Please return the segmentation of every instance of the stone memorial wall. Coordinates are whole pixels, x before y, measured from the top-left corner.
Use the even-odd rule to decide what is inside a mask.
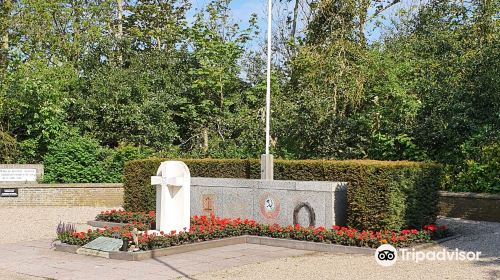
[[[301,226],[330,227],[334,224],[343,226],[346,222],[347,184],[342,182],[308,181],[285,181],[277,180],[273,181],[263,180],[215,178],[191,178],[191,215],[207,215],[212,213],[222,217],[236,217],[254,219],[260,222],[270,224],[277,223],[283,225],[301,224]]]

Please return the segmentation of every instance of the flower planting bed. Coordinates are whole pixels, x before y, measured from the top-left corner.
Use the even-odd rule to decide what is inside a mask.
[[[406,229],[399,231],[360,231],[356,229],[337,226],[327,229],[323,227],[313,228],[305,228],[298,225],[285,227],[277,225],[266,225],[260,224],[253,220],[229,219],[224,219],[212,216],[193,216],[189,231],[164,233],[165,232],[151,233],[146,230],[138,235],[138,244],[133,244],[141,250],[137,252],[110,252],[106,257],[127,260],[140,260],[152,257],[242,243],[249,243],[298,249],[316,251],[367,254],[372,254],[375,248],[383,244],[390,244],[398,248],[430,243],[447,235],[447,230],[445,226],[427,225],[422,230]],[[122,223],[118,226],[100,228],[83,232],[76,232],[72,230],[62,230],[58,232],[58,239],[61,243],[56,245],[57,251],[75,252],[78,248],[99,237],[111,237],[120,238],[128,244],[132,243],[132,229],[137,227],[137,221],[131,220],[125,220],[126,224]],[[154,213],[142,214],[154,218]],[[117,211],[107,214],[116,216]],[[142,225],[150,228],[150,224]]]
[[[95,221],[89,221],[88,224],[94,227],[100,227],[102,228],[106,226],[111,227],[117,226],[121,227],[130,225],[135,227],[139,230],[146,230],[154,228],[155,222],[155,211],[143,212],[133,212],[129,211],[112,209],[107,211],[101,211],[101,213],[97,215]]]

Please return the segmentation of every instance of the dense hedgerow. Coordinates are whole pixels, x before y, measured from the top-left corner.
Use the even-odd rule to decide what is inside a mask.
[[[383,161],[361,160],[339,161],[315,160],[303,160],[299,161],[277,160],[275,164],[275,179],[279,180],[330,181],[344,181],[349,183],[348,192],[348,225],[355,228],[379,230],[383,229],[420,228],[424,225],[435,222],[437,213],[438,191],[441,178],[441,166],[436,164],[401,161]],[[155,190],[150,184],[150,177],[155,175],[160,163],[166,159],[153,158],[155,159],[137,160],[126,163],[124,170],[124,192],[124,208],[129,211],[149,211],[155,209]],[[191,177],[259,178],[260,166],[258,160],[187,159],[183,161],[190,167]]]

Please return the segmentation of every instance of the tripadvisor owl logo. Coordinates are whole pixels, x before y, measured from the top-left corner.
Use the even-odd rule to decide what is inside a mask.
[[[375,254],[375,259],[378,264],[382,266],[390,266],[394,265],[397,259],[397,252],[396,248],[391,245],[387,244],[383,244],[376,249]]]

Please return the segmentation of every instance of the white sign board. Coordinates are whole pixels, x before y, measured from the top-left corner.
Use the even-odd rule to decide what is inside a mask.
[[[37,170],[35,169],[0,169],[0,182],[36,182],[37,176]]]

